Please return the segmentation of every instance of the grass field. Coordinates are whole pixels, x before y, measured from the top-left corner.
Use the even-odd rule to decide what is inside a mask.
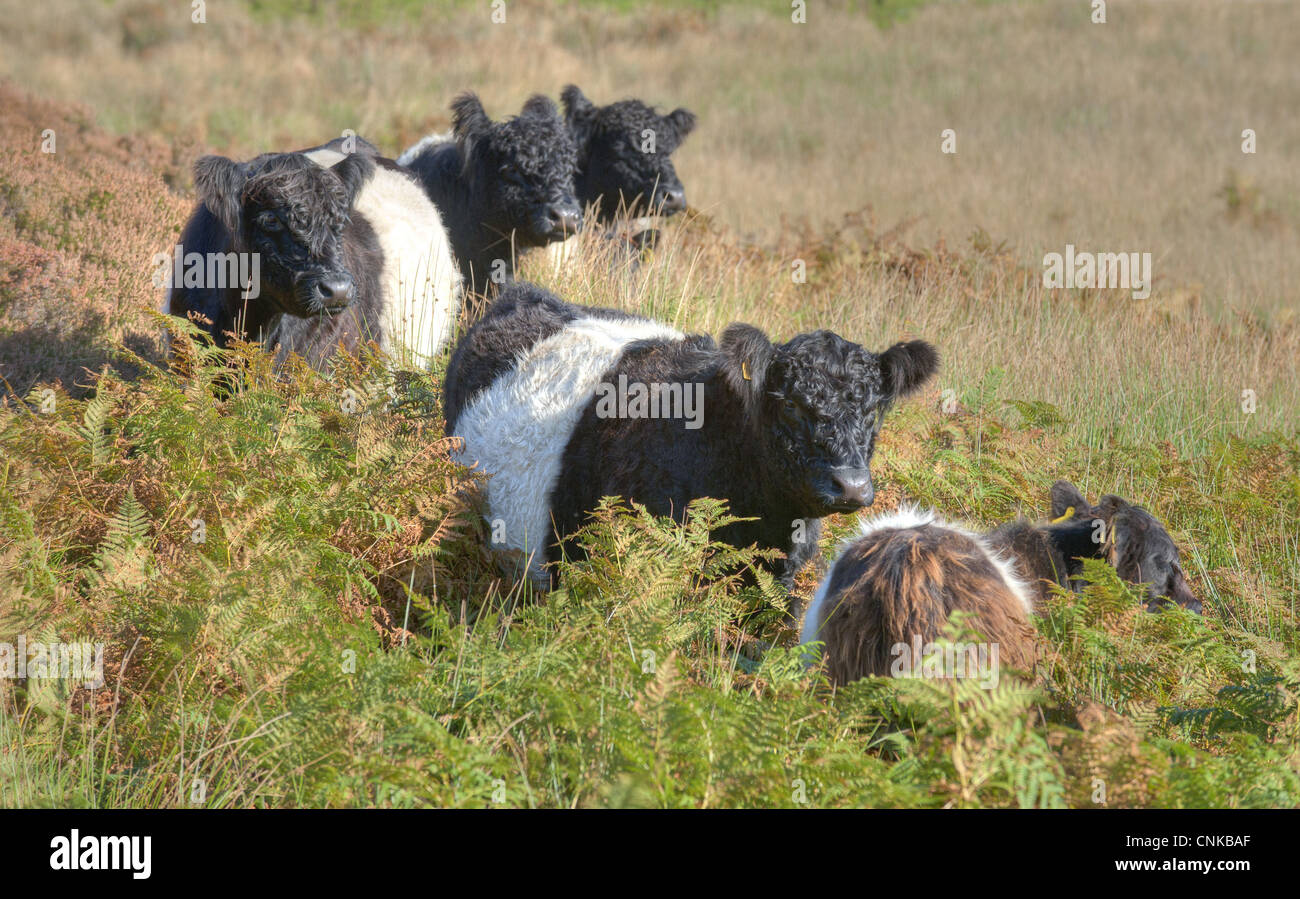
[[[106,687],[56,680],[0,680],[0,805],[921,806],[1293,806],[1300,802],[1300,462],[1299,135],[1298,9],[1289,3],[1111,2],[1106,25],[1091,24],[1085,2],[810,4],[807,25],[753,6],[509,3],[506,24],[491,23],[488,4],[210,4],[205,25],[159,1],[0,3],[0,377],[0,638],[104,642]],[[938,381],[889,417],[877,457],[878,511],[912,499],[978,524],[1046,514],[1048,485],[1061,477],[1147,505],[1173,532],[1206,616],[1139,613],[1132,590],[1098,567],[1085,594],[1061,599],[1038,624],[1046,652],[1033,681],[1006,678],[991,692],[960,681],[866,680],[836,691],[804,666],[781,619],[779,590],[699,577],[735,558],[706,537],[721,510],[705,502],[687,527],[609,511],[587,533],[591,561],[565,565],[562,591],[539,603],[502,578],[485,552],[473,478],[449,461],[438,410],[441,367],[390,386],[377,359],[275,377],[255,348],[242,351],[249,389],[221,401],[207,388],[222,364],[177,333],[196,363],[185,376],[161,369],[151,255],[169,249],[194,201],[188,167],[200,152],[253,153],[314,145],[350,127],[392,153],[448,120],[447,105],[459,89],[476,89],[494,117],[574,80],[598,103],[626,95],[696,111],[701,124],[674,158],[692,206],[638,272],[614,268],[593,239],[583,264],[557,271],[526,257],[522,274],[577,302],[622,307],[711,333],[744,319],[780,338],[823,326],[875,348],[924,336],[944,354]],[[1154,291],[1043,288],[1042,258],[1065,248],[1153,254]],[[344,389],[361,391],[363,414],[339,409]],[[825,552],[853,522],[833,518]],[[1258,153],[1241,152],[1245,128],[1257,133]],[[957,153],[940,152],[945,128],[955,130]]]

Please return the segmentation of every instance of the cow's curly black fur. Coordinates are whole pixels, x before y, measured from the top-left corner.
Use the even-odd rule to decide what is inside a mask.
[[[482,294],[494,283],[494,270],[512,278],[516,253],[560,240],[576,231],[580,223],[580,207],[574,194],[575,145],[553,101],[539,95],[529,99],[518,116],[499,122],[490,121],[476,95],[466,92],[453,102],[453,140],[430,145],[405,164],[416,174],[440,212],[466,283]]]
[[[374,170],[374,160],[357,154],[327,170],[298,153],[264,154],[241,164],[220,156],[204,156],[195,164],[195,180],[201,202],[182,231],[180,244],[185,253],[257,253],[260,261],[259,296],[246,300],[239,285],[188,287],[173,284],[166,309],[178,317],[196,313],[208,322],[206,329],[217,344],[224,347],[229,332],[259,340],[267,335],[282,314],[306,317],[334,314],[346,308],[360,292],[369,297],[377,291],[378,270],[365,262],[380,251],[373,229],[363,217],[351,215],[352,200]]]
[[[686,208],[685,192],[670,157],[696,125],[696,116],[682,107],[664,115],[639,100],[629,99],[598,107],[591,102],[576,85],[568,85],[561,94],[566,121],[577,145],[577,172],[574,178],[578,201],[585,206],[597,205],[601,222],[610,222],[622,209],[630,215],[653,213],[671,215]],[[645,132],[654,134],[654,152],[642,152]]]
[[[604,495],[620,496],[646,505],[653,514],[681,516],[691,500],[703,497],[726,498],[734,514],[757,520],[729,525],[716,536],[734,545],[778,549],[787,556],[779,571],[786,584],[816,551],[821,517],[836,511],[850,511],[871,502],[869,462],[882,417],[891,402],[918,389],[938,368],[938,353],[926,342],[898,343],[879,356],[826,330],[802,335],[782,344],[772,344],[762,332],[748,324],[732,324],[718,340],[696,334],[681,340],[649,340],[632,343],[603,379],[704,385],[702,427],[689,430],[675,419],[599,417],[591,400],[569,439],[550,503],[557,538],[572,534]],[[538,287],[518,283],[508,288],[463,339],[449,367],[446,393],[449,430],[473,396],[511,366],[518,353],[582,316],[625,317],[625,313],[567,304]],[[852,499],[842,492],[835,479],[851,473],[860,488]],[[558,539],[547,552],[550,562],[559,557]]]
[[[747,324],[732,324],[716,343],[708,336],[692,336],[683,341],[648,341],[632,347],[605,380],[612,382],[624,373],[630,382],[704,382],[703,427],[685,430],[679,420],[598,418],[590,404],[569,442],[551,507],[559,535],[572,534],[602,495],[620,495],[644,504],[655,514],[681,516],[690,500],[706,496],[727,499],[733,514],[757,519],[725,526],[716,537],[734,545],[778,549],[787,556],[778,571],[786,586],[816,550],[822,516],[853,511],[873,501],[869,464],[884,413],[892,401],[917,389],[938,368],[937,352],[925,342],[899,343],[879,356],[826,330],[802,335],[782,344],[772,344],[762,332]],[[856,497],[843,496],[835,480],[846,473],[866,483]]]
[[[516,282],[503,289],[482,317],[458,344],[449,363],[443,389],[445,431],[453,434],[460,415],[470,401],[513,366],[517,356],[535,344],[555,334],[567,324],[580,317],[593,316],[619,320],[638,318],[620,310],[581,306],[565,302],[550,292],[531,284]]]

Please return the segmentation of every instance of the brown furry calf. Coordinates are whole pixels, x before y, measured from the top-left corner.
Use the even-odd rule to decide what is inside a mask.
[[[912,509],[863,522],[861,535],[848,544],[820,587],[806,614],[800,642],[822,641],[830,679],[838,685],[870,674],[996,678],[999,664],[1028,671],[1036,658],[1035,632],[1029,617],[1048,597],[1051,584],[1077,589],[1084,558],[1105,558],[1125,580],[1146,586],[1151,610],[1171,601],[1199,613],[1202,606],[1192,593],[1180,568],[1177,548],[1163,526],[1145,510],[1113,495],[1092,507],[1071,483],[1060,481],[1051,490],[1053,522],[1040,526],[1019,519],[981,535]],[[985,636],[987,643],[958,645],[946,653],[935,645],[953,611],[969,613],[968,625]]]

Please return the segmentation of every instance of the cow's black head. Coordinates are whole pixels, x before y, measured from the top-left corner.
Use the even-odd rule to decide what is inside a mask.
[[[577,158],[574,143],[552,101],[539,95],[528,100],[519,115],[502,122],[491,122],[476,95],[467,92],[453,102],[453,136],[461,148],[465,175],[483,210],[482,221],[506,237],[513,233],[519,246],[538,247],[571,236],[580,228],[581,211],[575,196],[573,177]]]
[[[260,270],[259,295],[281,312],[303,317],[339,312],[351,302],[355,293],[353,277],[345,265],[342,236],[356,194],[373,172],[374,162],[362,155],[350,156],[331,168],[323,168],[300,154],[265,154],[242,164],[220,156],[202,156],[195,165],[195,181],[201,201],[233,235],[236,252],[258,253]]]
[[[764,456],[772,462],[786,495],[809,517],[820,517],[833,512],[850,512],[870,504],[875,498],[869,463],[884,414],[892,402],[917,390],[938,370],[938,352],[923,340],[899,343],[878,355],[825,330],[800,335],[783,344],[773,345],[761,331],[746,324],[734,324],[723,333],[720,342],[727,380],[744,404],[750,439],[762,441]]]
[[[1148,595],[1148,610],[1155,611],[1166,602],[1171,601],[1198,614],[1202,613],[1202,604],[1192,592],[1182,569],[1179,550],[1165,527],[1145,509],[1115,495],[1104,495],[1096,506],[1091,506],[1075,486],[1065,481],[1058,481],[1051,489],[1053,518],[1086,516],[1103,523],[1096,531],[1100,545],[1098,554],[1106,558],[1124,580],[1145,587]]]
[[[652,213],[671,215],[686,208],[685,191],[669,157],[697,124],[694,114],[681,107],[663,116],[639,100],[626,100],[599,107],[591,103],[576,85],[568,85],[561,94],[567,121],[578,148],[578,199],[585,205],[598,203],[601,220],[610,220],[623,208],[633,215]]]

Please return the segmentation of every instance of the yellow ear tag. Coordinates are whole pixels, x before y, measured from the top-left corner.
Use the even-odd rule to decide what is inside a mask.
[[[1075,514],[1075,507],[1071,506],[1058,518],[1053,519],[1049,522],[1052,524],[1060,523],[1069,519]]]
[[[747,362],[742,360],[742,375],[744,380],[748,381],[752,380],[749,371]]]

